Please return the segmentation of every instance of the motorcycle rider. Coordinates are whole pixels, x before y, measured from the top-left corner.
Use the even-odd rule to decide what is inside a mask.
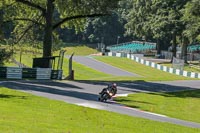
[[[108,90],[108,91],[112,93],[112,97],[113,96],[117,93],[117,84],[116,83],[112,83],[108,85],[108,87],[103,89],[99,94],[102,94],[103,92]]]

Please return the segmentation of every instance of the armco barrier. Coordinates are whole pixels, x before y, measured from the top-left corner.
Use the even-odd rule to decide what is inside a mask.
[[[136,56],[137,55],[132,54],[128,54],[127,53],[126,58],[128,58],[137,62],[143,64],[147,66],[153,67],[153,68],[167,72],[174,74],[179,75],[186,77],[195,78],[199,78],[200,80],[200,73],[190,72],[177,69],[176,69],[169,67],[160,65],[153,62],[149,61],[146,60]],[[124,54],[122,53],[117,53],[109,52],[105,55],[112,56],[116,56],[117,54],[117,57],[124,57]]]
[[[7,79],[22,79],[22,68],[11,67],[7,67],[7,71],[6,76]]]
[[[37,69],[35,68],[22,68],[22,78],[31,78],[36,79],[37,73]]]
[[[22,78],[31,79],[62,79],[62,70],[51,70],[51,68],[28,68],[12,67],[0,67],[0,78],[15,79],[24,79]]]
[[[63,71],[61,70],[52,70],[51,73],[51,79],[56,79],[61,80],[62,78]]]
[[[37,68],[37,74],[36,79],[50,79],[51,77],[51,68]]]

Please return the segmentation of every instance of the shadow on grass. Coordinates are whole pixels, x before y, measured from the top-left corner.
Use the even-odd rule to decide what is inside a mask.
[[[26,99],[26,96],[22,96],[10,95],[4,94],[0,94],[0,99],[7,98],[13,98]]]
[[[138,108],[139,109],[141,107],[134,105],[123,106],[126,104],[121,104],[117,102],[119,101],[115,102],[111,101],[106,101],[107,104],[118,105],[119,107],[119,105],[123,107],[125,107]]]
[[[115,99],[114,97],[113,101],[114,100],[121,103],[124,102],[128,103],[129,102],[134,103],[147,104],[151,105],[155,105],[155,104],[148,102],[141,101],[135,100],[129,100],[125,98],[119,98]]]
[[[156,93],[150,93],[148,94],[156,95],[160,95],[166,97],[174,97],[187,98],[189,97],[194,98],[200,98],[200,90],[188,90],[190,91],[186,90],[187,91],[183,90],[185,91],[174,92],[170,92]]]

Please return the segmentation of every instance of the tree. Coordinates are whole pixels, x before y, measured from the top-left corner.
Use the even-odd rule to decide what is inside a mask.
[[[87,41],[98,43],[102,42],[103,43],[106,45],[112,45],[117,43],[117,39],[119,35],[120,37],[120,42],[124,41],[126,39],[124,36],[124,28],[123,21],[121,21],[118,13],[117,12],[113,12],[111,16],[106,16],[99,18],[89,19],[84,32],[84,36],[90,39]]]
[[[189,0],[154,0],[150,1],[146,0],[132,0],[132,8],[130,8],[129,12],[126,16],[127,20],[128,23],[125,25],[127,29],[131,29],[132,34],[140,38],[144,38],[146,40],[150,39],[157,40],[157,54],[160,54],[160,44],[168,44],[172,41],[172,48],[173,56],[176,56],[177,38],[177,36],[181,36],[182,33],[185,25],[184,24],[181,20],[182,15],[181,10],[184,6]]]
[[[186,27],[183,33],[185,37],[187,37],[191,43],[195,40],[200,41],[200,1],[198,0],[193,0],[191,1],[190,1],[186,4],[184,9],[182,10],[183,14],[182,20],[186,25]]]
[[[152,2],[147,0],[130,0],[132,1],[128,1],[130,7],[129,8],[127,12],[126,10],[124,17],[127,21],[127,24],[125,26],[127,30],[128,34],[131,34],[136,37],[141,38],[145,38],[145,40],[147,40],[151,38],[151,33],[149,25],[147,23],[149,22],[148,17],[151,13],[151,6]],[[123,6],[125,6],[124,4]]]
[[[132,5],[127,14],[125,17],[126,18],[128,23],[125,26],[127,30],[128,33],[133,35],[135,39],[136,38],[139,38],[140,40],[147,41],[151,40],[152,41],[157,41],[157,54],[160,54],[160,44],[163,38],[164,36],[165,38],[165,31],[163,31],[164,27],[165,27],[164,23],[162,23],[164,18],[159,17],[159,8],[160,10],[159,1],[138,0],[133,0],[129,2],[132,4]]]
[[[1,9],[0,10],[0,41],[4,40],[3,39],[3,29],[2,31],[3,27],[2,24],[3,26],[3,13]]]
[[[182,21],[185,25],[185,27],[182,34],[183,45],[182,46],[182,55],[181,55],[185,62],[186,64],[187,62],[187,47],[190,43],[194,43],[198,41],[200,41],[200,1],[198,0],[191,0],[190,2],[189,0],[182,10],[182,13],[183,15],[181,19]]]
[[[17,30],[21,30],[19,28],[19,26],[24,29],[25,32],[32,28],[37,26],[41,28],[43,31],[43,57],[46,57],[51,56],[52,44],[52,39],[53,31],[57,28],[61,26],[62,27],[66,27],[75,26],[76,30],[80,30],[83,29],[83,25],[85,21],[85,18],[90,17],[98,17],[108,15],[112,10],[112,9],[117,7],[117,5],[118,1],[116,0],[100,0],[102,1],[96,0],[91,1],[87,0],[39,0],[41,1],[35,0],[2,0],[1,4],[5,4],[9,5],[9,8],[5,9],[7,10],[7,18],[11,19],[6,21],[12,21],[16,20],[17,22],[17,26],[18,26]],[[55,17],[58,15],[60,17]]]

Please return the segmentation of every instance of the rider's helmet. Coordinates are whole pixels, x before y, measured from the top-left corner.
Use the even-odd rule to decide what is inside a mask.
[[[114,82],[112,85],[113,88],[116,88],[117,86],[116,82],[115,84]]]

